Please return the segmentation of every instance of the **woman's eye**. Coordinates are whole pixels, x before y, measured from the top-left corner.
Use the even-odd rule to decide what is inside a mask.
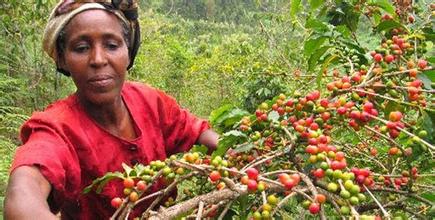
[[[111,50],[115,50],[120,46],[118,44],[114,43],[109,43],[105,46],[109,49]]]
[[[75,47],[74,50],[75,52],[82,53],[88,50],[89,48],[89,46],[87,45],[79,45]]]

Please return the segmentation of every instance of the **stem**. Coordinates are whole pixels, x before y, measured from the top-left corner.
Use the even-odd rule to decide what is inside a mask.
[[[274,216],[278,209],[280,209],[282,206],[283,205],[291,198],[297,194],[296,192],[292,192],[289,194],[281,200],[273,210],[271,214],[271,216]]]
[[[240,170],[241,172],[245,172],[248,168],[254,167],[267,161],[272,159],[283,155],[285,153],[282,151],[280,152],[273,152],[266,155],[260,157],[256,160],[253,161]],[[271,156],[268,155],[271,154]]]
[[[399,194],[414,198],[415,199],[422,202],[432,206],[433,204],[432,202],[420,196],[413,193],[412,193],[405,191],[398,190],[389,188],[373,188],[372,191],[381,191],[393,193]]]
[[[378,205],[382,212],[384,216],[388,219],[390,218],[390,217],[389,213],[385,210],[381,204],[371,192],[364,184],[363,186],[364,188],[369,194],[373,199],[377,205]]]
[[[226,213],[227,213],[233,202],[232,200],[231,202],[230,202],[226,205],[224,209],[221,213],[218,218],[218,220],[222,220],[224,217]]]
[[[430,149],[435,150],[435,147],[434,146],[415,135],[411,133],[406,130],[396,126],[396,130],[397,129],[412,137],[416,137],[419,138],[420,141],[430,148]],[[369,115],[369,117],[373,118],[386,124],[388,122],[385,120],[372,115]]]
[[[370,95],[378,97],[391,101],[404,105],[414,107],[421,107],[421,106],[414,104],[413,104],[406,102],[395,99],[382,95],[375,93],[370,92],[363,90],[351,88],[350,91],[361,92]],[[423,109],[424,109],[431,112],[435,112],[435,109],[431,109],[431,108],[424,107]]]
[[[204,202],[202,201],[200,201],[199,204],[198,212],[197,213],[196,220],[200,220],[202,218],[202,214],[204,206]]]

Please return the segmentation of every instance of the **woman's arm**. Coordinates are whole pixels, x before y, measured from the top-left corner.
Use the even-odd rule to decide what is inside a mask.
[[[6,193],[4,208],[5,219],[57,219],[55,215],[51,213],[47,201],[49,195],[51,190],[51,185],[41,173],[37,167],[26,166],[22,166],[17,168],[11,173]]]
[[[201,144],[207,146],[209,154],[214,151],[217,147],[219,136],[217,133],[210,129],[206,130],[198,137],[197,144]]]

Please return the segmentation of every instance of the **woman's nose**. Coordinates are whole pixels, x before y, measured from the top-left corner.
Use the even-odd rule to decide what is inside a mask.
[[[92,51],[91,54],[90,61],[90,65],[94,67],[98,67],[103,66],[107,64],[107,59],[105,51],[103,47],[101,46],[95,46]]]

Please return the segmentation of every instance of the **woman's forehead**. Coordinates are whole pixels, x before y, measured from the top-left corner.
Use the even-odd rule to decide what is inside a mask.
[[[76,15],[67,25],[65,29],[67,35],[76,35],[85,32],[90,32],[110,33],[116,35],[122,36],[123,32],[121,22],[114,14],[103,10],[94,9],[96,10],[88,10]]]

